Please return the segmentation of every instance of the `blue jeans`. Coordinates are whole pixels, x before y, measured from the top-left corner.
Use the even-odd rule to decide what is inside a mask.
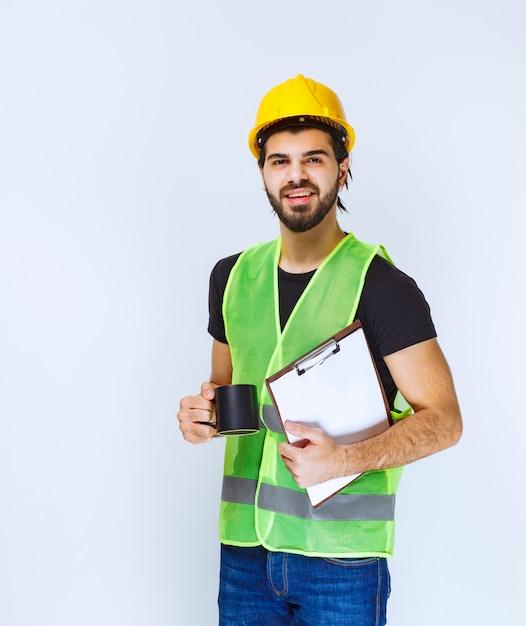
[[[390,578],[386,559],[373,557],[358,559],[344,559],[309,557],[286,553],[270,552],[261,547],[243,548],[222,545],[221,550],[221,560],[219,602],[219,626],[277,626],[281,625],[338,626],[384,626],[386,622],[386,605],[390,590]]]

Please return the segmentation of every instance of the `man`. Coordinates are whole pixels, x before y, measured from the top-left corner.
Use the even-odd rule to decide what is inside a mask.
[[[386,623],[386,606],[390,585],[386,558],[393,553],[394,501],[402,466],[455,444],[460,439],[462,427],[460,412],[449,368],[438,344],[427,303],[413,280],[394,267],[383,247],[364,244],[342,230],[338,222],[339,190],[348,184],[350,151],[354,143],[354,132],[335,93],[326,86],[299,75],[272,89],[263,99],[248,144],[258,162],[267,196],[280,221],[280,238],[220,261],[211,274],[209,331],[213,336],[211,381],[203,383],[199,395],[182,398],[178,417],[184,438],[193,443],[209,442],[214,435],[214,387],[234,383],[250,383],[258,386],[262,428],[257,435],[227,438],[220,519],[221,563],[219,602],[220,625],[294,624],[371,626]],[[286,422],[288,432],[303,441],[301,446],[288,444],[264,386],[264,379],[354,321],[360,319],[368,340],[394,417],[398,416],[394,398],[400,393],[414,411],[381,434],[351,445],[337,444],[321,430]],[[364,474],[317,509],[311,507],[304,488],[328,479],[358,473]]]

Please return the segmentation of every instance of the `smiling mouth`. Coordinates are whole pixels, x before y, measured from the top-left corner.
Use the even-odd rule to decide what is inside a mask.
[[[282,193],[282,198],[286,199],[290,205],[300,207],[307,204],[314,195],[315,197],[317,190],[312,188],[305,185],[299,185],[294,187],[285,188]]]
[[[294,192],[286,194],[285,197],[289,198],[290,199],[302,198],[306,198],[310,197],[315,194],[312,193],[314,192],[308,191],[304,191],[306,192]]]

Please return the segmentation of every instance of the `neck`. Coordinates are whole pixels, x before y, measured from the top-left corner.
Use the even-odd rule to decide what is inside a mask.
[[[283,270],[292,273],[304,273],[316,269],[346,235],[336,220],[335,209],[319,224],[307,232],[297,233],[289,230],[280,223],[282,243],[279,265]]]

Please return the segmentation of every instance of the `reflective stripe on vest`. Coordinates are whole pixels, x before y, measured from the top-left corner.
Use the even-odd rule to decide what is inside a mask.
[[[268,429],[274,432],[278,432],[283,433],[284,431],[283,426],[279,417],[274,407],[269,405],[263,405],[262,412],[262,418],[264,423]]]
[[[263,483],[260,488],[258,500],[258,507],[269,511],[311,520],[352,521],[350,520],[389,521],[394,520],[395,500],[395,495],[361,494],[335,495],[317,509],[313,509],[306,493],[278,487]],[[222,501],[243,504],[253,504],[255,499],[257,487],[257,481],[230,477],[225,477],[223,484]]]

